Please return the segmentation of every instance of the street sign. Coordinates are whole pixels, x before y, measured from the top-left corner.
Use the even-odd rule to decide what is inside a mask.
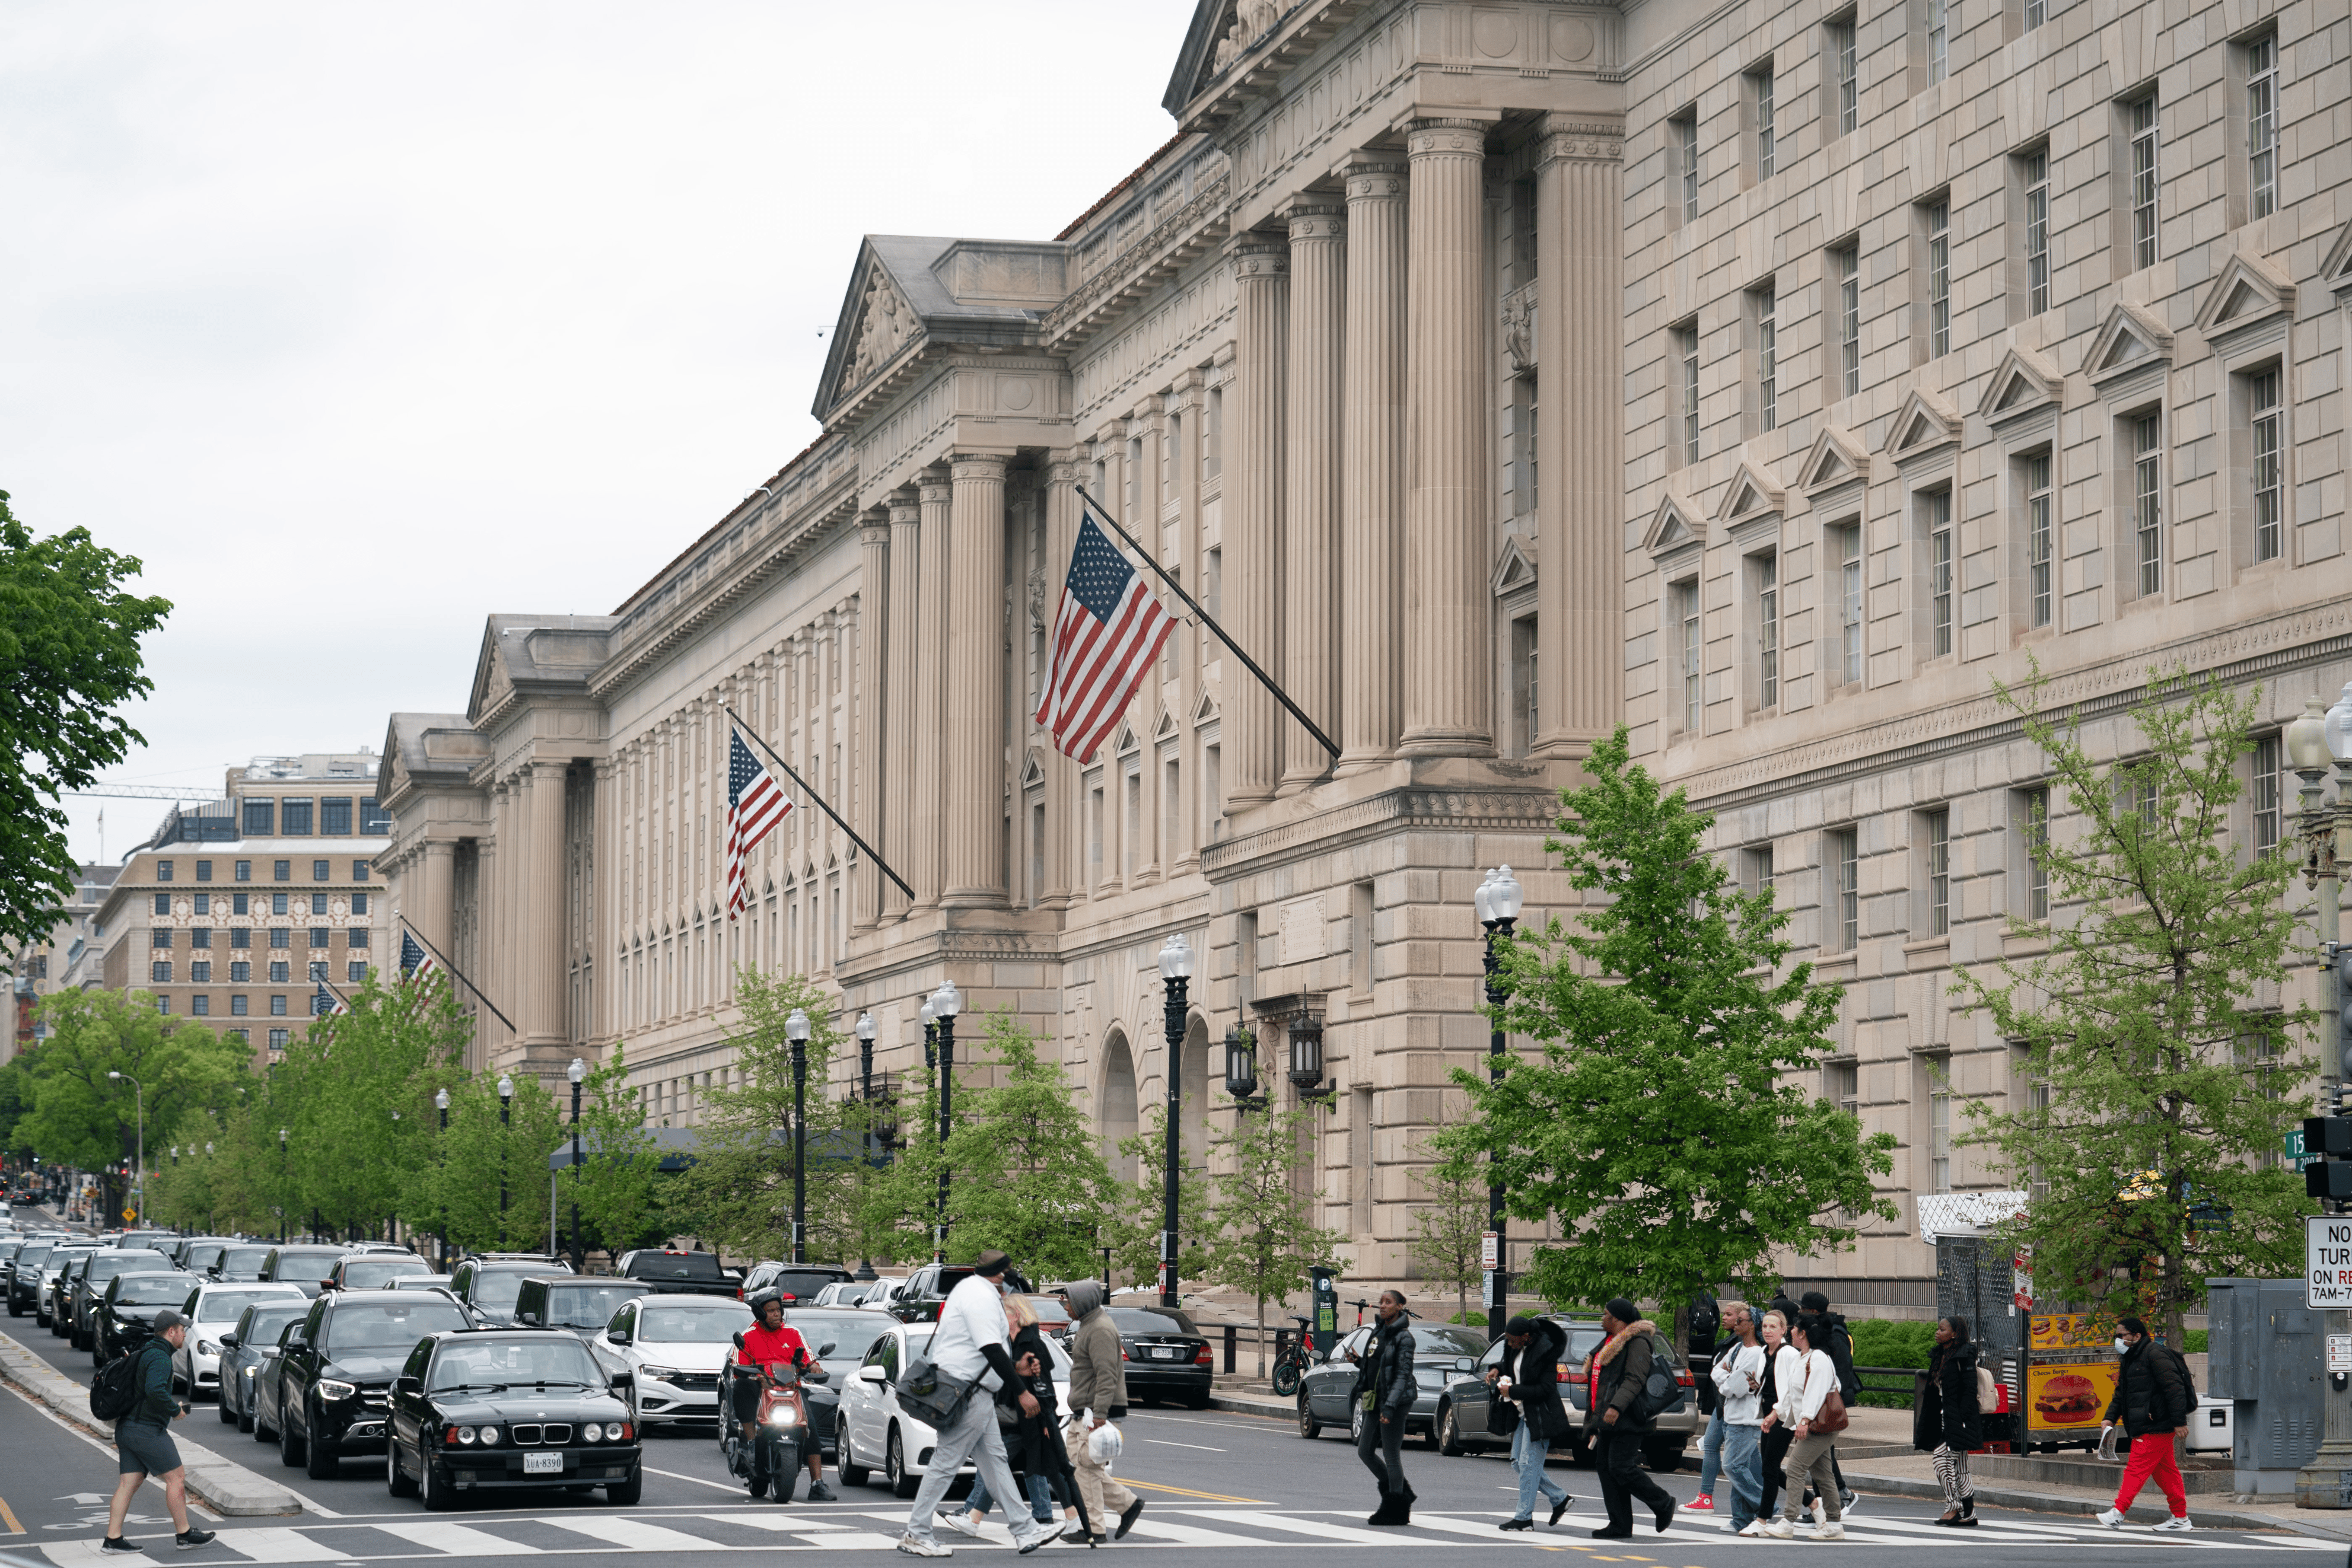
[[[2283,1151],[2285,1157],[2292,1162],[2293,1168],[2299,1173],[2308,1165],[2318,1160],[2322,1156],[2306,1153],[2303,1131],[2299,1126],[2283,1134]]]
[[[2315,1216],[2306,1219],[2306,1278],[2308,1307],[2315,1310],[2352,1308],[2352,1216]]]
[[[1499,1268],[1499,1238],[1496,1232],[1489,1230],[1481,1234],[1481,1266],[1484,1270],[1491,1271]]]
[[[2326,1337],[2326,1371],[2330,1374],[2352,1374],[2352,1335],[2331,1334]]]

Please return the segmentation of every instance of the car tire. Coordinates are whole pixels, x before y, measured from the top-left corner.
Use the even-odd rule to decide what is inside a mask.
[[[282,1408],[278,1411],[280,1425],[278,1438],[280,1460],[283,1467],[290,1469],[306,1467],[308,1458],[308,1444],[291,1431],[291,1414]]]
[[[253,1435],[257,1443],[271,1444],[277,1441],[277,1434],[275,1430],[263,1423],[258,1416],[257,1403],[247,1427]]]
[[[1183,1402],[1186,1408],[1197,1411],[1210,1408],[1213,1402],[1213,1390],[1205,1390],[1196,1394],[1188,1395]]]
[[[1312,1440],[1318,1438],[1323,1427],[1314,1415],[1307,1398],[1302,1394],[1297,1400],[1297,1427],[1299,1435],[1302,1438]]]
[[[1460,1457],[1466,1451],[1461,1441],[1454,1409],[1450,1401],[1442,1404],[1436,1417],[1434,1445],[1442,1455],[1448,1457]]]
[[[609,1503],[617,1506],[634,1506],[639,1503],[643,1490],[643,1468],[641,1463],[631,1468],[628,1478],[625,1481],[608,1484],[605,1489]]]
[[[448,1511],[456,1507],[457,1496],[446,1474],[425,1455],[418,1482],[423,1507],[429,1511]]]
[[[894,1423],[887,1436],[884,1468],[885,1482],[895,1497],[904,1500],[913,1498],[919,1487],[920,1476],[907,1473],[900,1432]]]
[[[230,1406],[224,1393],[216,1398],[217,1418],[221,1424],[236,1426],[239,1424],[239,1418]]]
[[[336,1444],[314,1436],[308,1440],[305,1470],[309,1479],[324,1480],[336,1479],[340,1472],[340,1457]],[[314,1435],[319,1426],[314,1411],[306,1416],[306,1425]]]
[[[397,1440],[387,1444],[386,1470],[387,1492],[394,1499],[404,1499],[415,1496],[417,1490],[416,1483],[407,1476],[402,1464]]]
[[[845,1433],[840,1441],[840,1455],[836,1467],[838,1478],[845,1485],[861,1487],[868,1484],[872,1473],[868,1468],[854,1462]]]

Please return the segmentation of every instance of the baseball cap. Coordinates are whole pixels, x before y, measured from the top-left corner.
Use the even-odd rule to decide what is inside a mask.
[[[184,1327],[187,1321],[184,1315],[175,1310],[166,1308],[157,1313],[152,1321],[151,1326],[154,1332],[161,1333],[175,1327]]]

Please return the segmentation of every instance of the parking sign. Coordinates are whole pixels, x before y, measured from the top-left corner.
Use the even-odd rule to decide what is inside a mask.
[[[2352,1216],[2316,1216],[2306,1220],[2306,1263],[2307,1305],[2314,1310],[2352,1308]]]

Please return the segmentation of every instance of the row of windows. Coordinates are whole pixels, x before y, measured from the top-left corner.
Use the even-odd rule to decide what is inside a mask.
[[[365,983],[368,967],[364,962],[347,965],[345,983],[356,987]],[[154,963],[151,984],[174,984],[170,962]],[[192,964],[188,985],[210,984],[209,964]],[[230,1016],[246,1016],[250,999],[241,992],[229,997]],[[330,980],[327,963],[311,963],[307,978],[313,985]],[[210,1006],[209,997],[200,994],[190,998],[191,1012],[196,1016],[207,1016]],[[269,984],[292,984],[285,964],[272,964]],[[269,997],[269,1012],[274,1016],[285,1016],[288,999],[281,994]],[[228,984],[249,983],[249,977],[233,973]],[[232,966],[233,970],[249,967],[241,964]],[[315,1005],[319,999],[314,992],[311,999]]]
[[[383,836],[390,832],[390,818],[372,798],[330,797],[316,800],[315,830],[312,798],[268,798],[247,796],[242,800],[242,832],[249,837],[347,836],[353,833],[355,821],[362,836]]]
[[[287,1049],[289,1043],[290,1030],[285,1028],[271,1028],[267,1032],[268,1044],[274,1059]],[[225,1031],[228,1037],[249,1045],[252,1032],[249,1029],[234,1028]],[[169,1013],[168,1005],[162,1007],[160,1010]],[[159,998],[162,1003],[166,998]]]
[[[364,950],[372,946],[369,927],[344,927],[347,949]],[[331,945],[332,927],[308,927],[308,948],[323,951]],[[176,929],[170,927],[151,928],[151,947],[161,951],[173,948]],[[228,946],[234,949],[251,948],[252,927],[231,927],[228,932]],[[285,949],[291,947],[292,927],[268,928],[269,948]],[[188,930],[189,946],[194,949],[210,949],[214,933],[209,927]]]
[[[323,915],[330,913],[328,894],[292,894],[279,893],[269,895],[268,914],[283,915],[306,907],[310,914]],[[230,894],[230,914],[241,915],[252,913],[251,901],[253,895],[244,893]],[[369,914],[369,894],[362,890],[349,894],[351,914],[361,915]],[[198,916],[214,913],[211,894],[198,893],[193,896],[193,913]],[[153,898],[153,912],[160,916],[172,914],[172,894],[159,892]],[[289,900],[307,900],[307,904],[289,904]]]
[[[310,880],[318,882],[332,881],[332,862],[327,859],[314,859],[310,862],[311,869]],[[165,857],[154,862],[156,881],[172,883],[175,878],[175,861]],[[213,882],[215,862],[210,859],[198,859],[194,862],[195,881],[200,883]],[[356,883],[370,881],[371,861],[354,859],[351,863],[351,880]],[[247,882],[253,880],[253,861],[239,858],[233,862],[234,881]],[[293,862],[289,860],[272,861],[273,881],[291,882]],[[240,900],[247,895],[236,894]]]

